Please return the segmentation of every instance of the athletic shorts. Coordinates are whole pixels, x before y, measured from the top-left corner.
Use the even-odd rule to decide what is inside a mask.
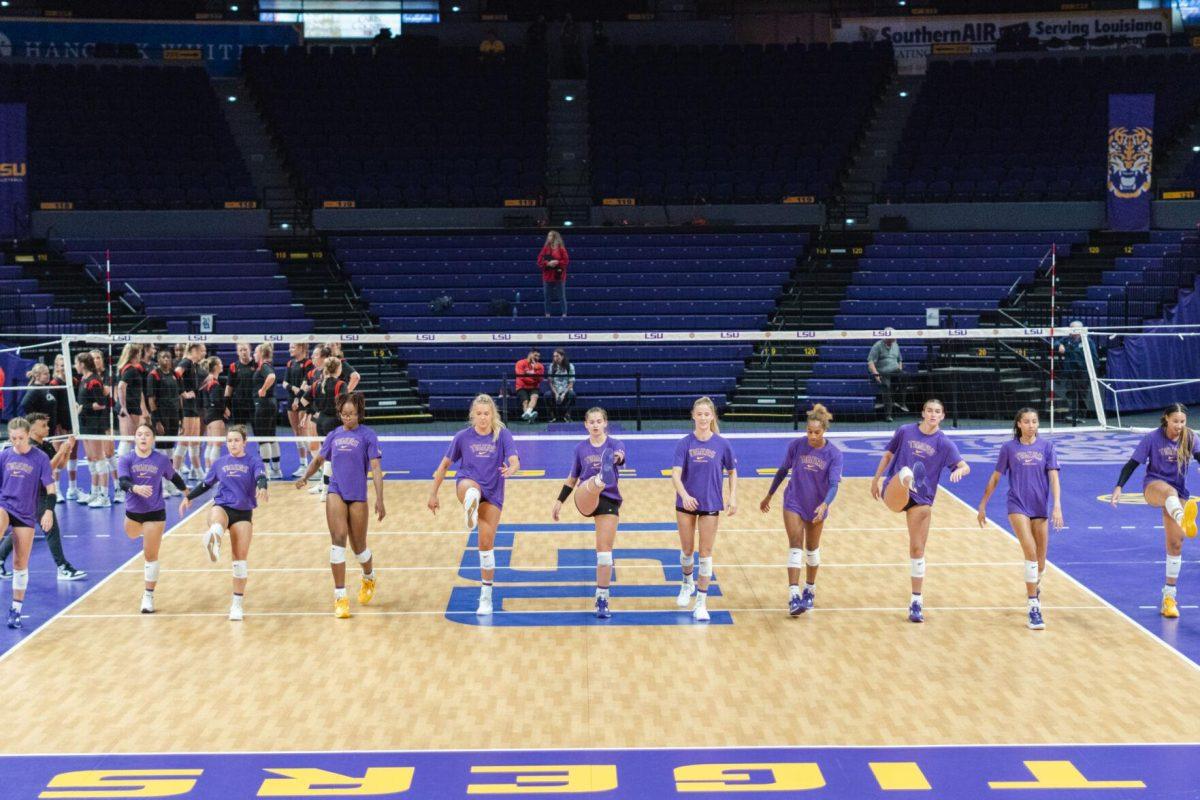
[[[499,509],[502,509],[502,501],[498,502],[494,499],[483,493],[482,487],[480,490],[481,493],[480,504],[486,503],[494,506]],[[462,481],[456,481],[456,494],[457,492],[457,485]],[[468,478],[464,480],[471,480],[476,483],[473,478]]]
[[[224,408],[213,409],[211,408],[206,410],[203,419],[205,426],[214,422],[224,421]]]
[[[907,512],[907,510],[912,509],[912,508],[925,505],[926,506],[931,504],[924,504],[919,502],[915,499],[911,497],[902,510],[902,511]]]
[[[324,437],[331,433],[339,427],[340,423],[339,419],[329,417],[323,414],[315,419],[318,434],[322,437]]]
[[[126,511],[125,515],[127,519],[136,523],[140,524],[152,522],[165,522],[166,518],[166,512],[164,508],[159,510],[147,512],[132,512]]]
[[[9,518],[9,524],[14,528],[34,528],[35,526],[33,522],[25,520],[17,516],[11,511],[6,508],[1,509],[7,511]]]
[[[231,408],[230,423],[246,425],[250,423],[253,417],[254,410],[253,405],[245,402],[240,402],[235,399],[231,404]]]
[[[620,502],[602,495],[595,510],[590,514],[583,515],[590,518],[603,515],[615,515],[619,516]]]
[[[520,402],[526,403],[533,397],[537,397],[539,393],[536,389],[519,389],[517,392]]]
[[[198,406],[195,400],[184,400],[182,406],[182,417],[186,419],[189,418],[196,418],[200,416]]]
[[[277,422],[277,409],[273,406],[257,406],[255,411],[252,423],[253,432],[255,436],[273,436],[276,434]]]
[[[108,422],[107,417],[98,417],[87,416],[85,417],[80,417],[80,425],[81,433],[87,435],[96,435],[100,436],[105,435],[108,431]]]
[[[234,509],[224,505],[216,506],[224,511],[228,519],[228,524],[231,528],[235,524],[242,522],[252,522],[253,510],[244,510]]]
[[[689,511],[681,507],[677,506],[675,511],[686,515],[698,517],[706,517],[710,516],[714,517],[719,516],[720,512],[719,510],[707,511],[701,510]]]

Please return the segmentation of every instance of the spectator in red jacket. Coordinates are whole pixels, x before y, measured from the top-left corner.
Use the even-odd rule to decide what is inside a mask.
[[[538,256],[538,265],[541,269],[544,289],[544,309],[546,318],[551,316],[551,297],[556,297],[561,307],[561,317],[567,317],[567,304],[565,294],[566,273],[570,260],[561,236],[557,231],[550,230],[545,243]]]
[[[517,361],[515,365],[515,387],[522,404],[522,421],[531,422],[536,421],[537,415],[536,407],[539,397],[539,387],[544,375],[544,366],[540,361],[540,352],[534,347],[529,352],[526,358]]]

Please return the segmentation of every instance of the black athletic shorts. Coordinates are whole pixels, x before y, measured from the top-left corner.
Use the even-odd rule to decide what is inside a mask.
[[[268,406],[260,406],[256,406],[252,424],[253,432],[255,436],[273,436],[276,434],[277,422],[277,410],[274,405]]]
[[[223,408],[210,408],[205,411],[203,419],[204,425],[206,426],[214,422],[223,421],[225,420]]]
[[[252,522],[253,510],[241,510],[235,509],[222,505],[218,506],[218,508],[225,512],[228,519],[228,526],[232,526],[240,522]]]
[[[80,425],[81,433],[87,435],[105,435],[108,431],[108,420],[107,415],[103,416],[80,416]]]
[[[929,504],[924,504],[919,502],[915,499],[910,497],[910,499],[902,510],[905,512],[910,509],[916,507]]]
[[[604,515],[619,515],[619,511],[621,503],[610,498],[601,496],[595,510],[590,514],[583,515],[589,518]]]
[[[719,516],[720,511],[703,511],[699,510],[695,511],[689,511],[681,507],[676,507],[677,512],[696,517]]]
[[[159,425],[163,427],[163,431],[160,435],[166,437],[174,437],[179,435],[179,430],[180,422],[179,417],[159,417],[154,420],[156,432]],[[155,445],[155,449],[162,450],[170,450],[174,448],[175,443],[156,440]]]
[[[139,524],[151,522],[165,522],[166,518],[166,512],[164,508],[159,510],[147,512],[132,512],[126,511],[125,515],[127,519]]]
[[[323,438],[338,428],[340,424],[340,420],[335,417],[331,417],[324,414],[316,418],[316,425],[318,433]]]
[[[247,425],[251,423],[253,417],[254,409],[253,404],[249,404],[244,401],[240,402],[235,398],[231,404],[230,424],[238,424]]]
[[[34,528],[35,526],[33,522],[24,520],[16,516],[10,511],[3,509],[8,513],[9,519],[9,524],[14,528]],[[1,535],[4,532],[0,532]]]

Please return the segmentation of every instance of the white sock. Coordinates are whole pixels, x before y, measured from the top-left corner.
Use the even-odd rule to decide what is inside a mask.
[[[1176,596],[1177,587],[1174,585],[1164,585],[1162,592],[1164,597],[1170,597],[1175,598]]]
[[[1032,597],[1028,597],[1028,605],[1030,609],[1040,608],[1040,602],[1039,598],[1035,596],[1030,596]]]
[[[491,585],[485,584],[481,586],[481,599],[491,599],[493,591],[493,586]]]
[[[806,582],[804,587],[806,590],[813,591],[815,588],[815,584]]]
[[[346,589],[343,587],[334,589],[335,599],[341,599],[346,597]]]
[[[610,591],[609,588],[605,588],[597,587],[596,592],[596,597],[608,600]]]
[[[790,594],[795,597],[800,595],[800,588],[798,584],[790,584],[789,587]]]
[[[1164,508],[1176,523],[1182,525],[1183,515],[1183,508],[1177,496],[1169,496],[1164,504]]]
[[[922,595],[918,593],[912,593],[910,603],[915,603],[919,605],[923,605]]]

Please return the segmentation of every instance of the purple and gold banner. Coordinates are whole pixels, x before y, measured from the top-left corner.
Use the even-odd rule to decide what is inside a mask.
[[[1122,94],[1109,96],[1109,107],[1107,181],[1107,216],[1109,229],[1124,231],[1148,230],[1151,222],[1152,174],[1152,158],[1155,96],[1151,94]]]
[[[0,104],[0,237],[9,238],[23,235],[28,217],[28,176],[26,132],[27,114],[26,105],[22,103]]]

